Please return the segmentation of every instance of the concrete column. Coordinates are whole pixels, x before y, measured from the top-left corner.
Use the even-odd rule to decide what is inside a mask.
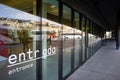
[[[116,45],[116,49],[120,49],[120,9],[117,13],[117,17],[115,30],[115,35]]]

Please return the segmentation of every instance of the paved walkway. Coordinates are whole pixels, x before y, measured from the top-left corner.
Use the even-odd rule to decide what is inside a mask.
[[[120,50],[116,50],[115,47],[115,41],[108,41],[107,44],[107,46],[103,46],[100,50],[97,51],[95,55],[94,55],[82,66],[71,75],[67,80],[120,80]]]

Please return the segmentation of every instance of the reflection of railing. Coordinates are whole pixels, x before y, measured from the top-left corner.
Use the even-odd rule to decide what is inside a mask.
[[[79,34],[62,34],[64,40],[65,39],[81,39],[83,37]]]

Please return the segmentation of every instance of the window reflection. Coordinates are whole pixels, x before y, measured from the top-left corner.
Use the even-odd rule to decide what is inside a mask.
[[[75,22],[74,27],[75,25],[74,34],[75,34],[74,37],[74,68],[78,67],[79,64],[81,64],[80,61],[81,57],[80,59],[81,55],[81,51],[82,41],[81,43],[82,39],[82,31],[80,29],[80,18],[78,17],[80,17],[79,13],[75,11],[75,17],[74,24]],[[78,36],[80,37],[77,37]]]
[[[6,5],[17,9],[20,10],[33,14],[35,12],[36,4],[36,0],[9,0],[11,1],[7,0],[1,0],[0,3],[1,3]]]
[[[20,6],[16,5],[10,4],[11,2],[2,1],[0,2],[5,4],[0,4],[0,69],[3,70],[5,70],[0,74],[5,73],[2,75],[6,75],[4,77],[0,76],[1,79],[4,80],[11,80],[15,79],[20,80],[18,79],[29,80],[36,80],[36,75],[35,77],[36,71],[36,66],[35,61],[29,62],[25,64],[19,64],[19,65],[8,68],[7,66],[11,64],[8,63],[8,60],[9,56],[14,55],[12,54],[16,55],[17,59],[16,61],[18,61],[18,59],[19,57],[22,62],[25,60],[29,60],[29,57],[25,56],[26,54],[27,56],[27,52],[30,48],[31,51],[34,51],[36,48],[36,38],[34,34],[33,36],[33,31],[38,29],[39,27],[38,23],[40,23],[40,17],[38,17],[34,15],[28,13],[15,9]],[[27,65],[28,65],[31,64],[34,66],[30,68],[19,72],[17,72],[17,67],[20,71],[20,67]],[[19,53],[23,53],[25,55],[20,56]],[[16,0],[16,4],[19,4],[18,0],[17,2]],[[24,74],[24,77],[20,77],[23,76]],[[20,5],[22,3],[21,1]],[[11,8],[14,7],[16,7],[15,8]],[[10,6],[11,6],[13,7],[9,7]],[[8,79],[3,79],[6,78]],[[13,2],[15,2],[14,0]],[[33,56],[32,54],[31,56]],[[17,63],[19,62],[15,62]],[[15,71],[12,71],[13,70]]]
[[[62,34],[63,40],[63,77],[64,77],[71,72],[71,54],[73,50],[73,46],[74,34],[74,30],[71,26],[71,8],[67,7],[69,6],[63,5],[63,30]]]
[[[65,5],[63,5],[63,23],[64,25],[71,26],[71,8],[70,8]],[[63,30],[64,30],[64,29],[63,28]]]
[[[42,13],[43,14],[42,17],[43,17],[53,21],[58,22],[59,20],[58,14],[59,16],[58,12],[59,10],[58,5],[58,1],[56,0],[43,0],[42,8],[43,6]]]
[[[59,15],[58,17],[59,13],[58,15],[59,8],[58,1],[56,0],[43,0],[42,9],[42,15],[43,13],[42,18],[43,16],[42,21],[42,49],[47,49],[47,50],[51,47],[55,47],[55,50],[56,54],[52,56],[43,58],[42,61],[42,74],[43,80],[58,80],[58,55],[60,51],[59,50],[61,46],[60,47],[61,40],[62,28],[61,24],[57,23],[59,20]],[[44,55],[48,54],[46,53],[46,51]]]
[[[86,61],[85,60],[86,55],[85,52],[85,25],[86,27],[85,22],[85,17],[82,17],[82,25],[81,23],[82,27],[81,25],[82,29],[82,62]]]

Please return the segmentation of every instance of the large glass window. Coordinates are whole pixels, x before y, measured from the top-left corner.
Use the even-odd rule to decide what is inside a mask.
[[[88,38],[88,45],[89,51],[89,55],[92,56],[93,52],[93,45],[94,43],[92,31],[92,21],[90,21],[89,31]]]
[[[40,21],[40,17],[38,17],[32,14],[36,14],[35,10],[36,6],[35,2],[37,1],[33,0],[1,0],[0,3],[0,74],[4,75],[2,76],[0,76],[0,79],[3,80],[36,80],[36,61],[33,59],[37,58],[35,51],[36,51],[36,38],[34,34],[33,35],[33,31],[38,29],[39,27]]]
[[[78,67],[79,67],[81,61],[85,62],[87,58],[88,58],[100,48],[100,46],[101,40],[100,35],[97,31],[99,29],[97,25],[90,22],[89,21],[85,16],[82,16],[81,21],[80,18],[80,14],[76,11],[73,12],[71,8],[67,6],[60,3],[59,4],[59,0],[1,0],[0,3],[0,73],[2,76],[0,75],[0,79],[3,80],[36,80],[40,78],[43,80],[59,80],[58,78],[62,79],[64,78]],[[63,7],[63,14],[58,12],[62,12],[62,10],[58,10]],[[63,24],[59,24],[60,21]],[[59,6],[63,6],[61,7],[59,9]],[[81,25],[81,29],[80,31],[80,27]],[[71,19],[74,18],[73,20]],[[61,72],[59,71],[62,70]]]
[[[43,13],[42,18],[43,16],[42,21],[42,46],[43,52],[42,50],[44,58],[42,60],[42,76],[43,80],[58,80],[58,61],[59,47],[62,47],[60,46],[61,30],[62,32],[61,28],[62,29],[60,24],[56,22],[60,21],[58,20],[59,18],[58,9],[59,11],[58,5],[58,1],[56,0],[43,0],[42,9],[42,15]],[[49,56],[51,54],[52,56]],[[47,57],[48,55],[49,57]]]
[[[91,56],[90,55],[89,49],[90,51],[89,44],[89,36],[88,38],[89,34],[89,31],[90,27],[89,23],[89,19],[86,19],[86,57],[87,59]]]
[[[74,68],[78,67],[80,60],[79,62],[80,58],[81,50],[81,46],[82,34],[81,36],[82,31],[78,30],[80,29],[80,20],[79,13],[77,12],[75,12],[74,26],[75,27],[74,32],[75,36],[74,34],[74,43],[75,41],[74,48]]]
[[[85,62],[86,57],[85,48],[85,36],[86,38],[85,33],[85,28],[86,30],[85,25],[86,27],[85,21],[85,17],[82,17],[82,22],[81,20],[82,24],[81,22],[82,27],[81,25],[82,29],[82,62]]]
[[[63,77],[67,75],[67,74],[71,72],[71,53],[74,53],[72,52],[73,50],[73,46],[74,32],[72,27],[71,29],[71,8],[67,7],[68,6],[63,5],[63,34],[62,32],[63,39]]]
[[[59,16],[58,18],[59,12],[58,14],[59,10],[58,5],[59,7],[58,2],[57,0],[43,0],[42,5],[42,17],[46,18],[53,21],[58,22],[59,20]]]

